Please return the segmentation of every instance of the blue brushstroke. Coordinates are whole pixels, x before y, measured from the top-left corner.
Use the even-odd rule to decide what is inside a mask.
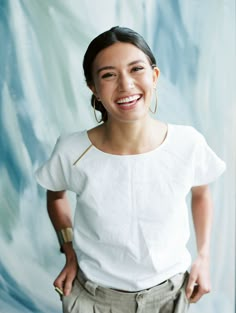
[[[49,1],[0,0],[0,222],[0,251],[7,251],[5,255],[0,252],[0,313],[60,313],[60,303],[53,300],[47,305],[41,301],[36,289],[42,288],[46,294],[52,285],[33,286],[31,295],[21,286],[28,285],[16,279],[14,264],[22,263],[23,278],[27,283],[29,276],[36,274],[36,278],[46,271],[50,272],[49,283],[55,279],[59,256],[49,248],[48,243],[42,237],[49,239],[49,222],[46,224],[45,191],[37,186],[32,174],[36,166],[49,157],[49,145],[53,146],[56,138],[44,138],[51,129],[53,134],[60,133],[62,128],[69,129],[73,125],[76,129],[88,124],[84,117],[89,115],[88,96],[81,68],[70,59],[76,54],[81,64],[84,51],[93,33],[103,31],[108,28],[105,1],[101,1],[100,5],[93,9],[95,2],[88,0],[88,13],[83,10],[83,1],[77,0],[67,2],[62,0]],[[205,107],[200,109],[194,98],[195,86],[200,74],[197,70],[202,53],[209,57],[207,49],[189,35],[190,22],[183,21],[183,6],[188,6],[189,14],[194,15],[194,2],[177,0],[171,1],[157,1],[131,0],[127,2],[115,0],[113,6],[116,17],[110,26],[120,25],[121,21],[128,21],[125,26],[141,30],[145,37],[152,28],[152,47],[161,71],[160,109],[157,116],[169,121],[186,122],[209,134],[209,138],[214,141],[223,156],[226,140],[230,148],[230,163],[234,145],[230,125],[230,117],[235,115],[235,110],[231,112],[228,104],[234,101],[229,77],[232,71],[232,61],[227,59],[231,48],[228,30],[225,34],[226,40],[220,33],[218,47],[228,42],[228,46],[223,50],[221,62],[228,70],[222,90],[206,90],[210,93],[214,92],[222,97],[217,104],[212,104],[209,113]],[[214,240],[212,249],[214,261],[213,274],[215,292],[191,309],[191,313],[232,313],[234,304],[234,286],[232,280],[232,266],[234,259],[232,250],[233,226],[233,211],[230,207],[230,201],[221,197],[225,188],[228,194],[233,194],[234,185],[228,177],[222,185],[218,185],[219,190],[215,196],[217,224],[213,230]],[[197,13],[201,13],[207,22],[208,15],[213,14],[214,23],[219,23],[217,17],[222,15],[228,8],[228,15],[221,19],[222,28],[233,24],[231,0],[222,0],[222,8],[219,3],[209,2],[207,8],[199,3]],[[28,60],[34,81],[26,83],[22,78],[20,59],[17,54],[27,52]],[[33,121],[37,121],[37,110],[28,110],[40,104],[49,124],[36,128]],[[18,43],[12,26],[20,21],[19,32],[24,31],[27,38],[27,44]],[[37,87],[37,104],[31,102],[25,93],[29,83]],[[6,111],[8,103],[3,101],[3,90],[7,87],[13,111]],[[28,257],[27,253],[34,256],[27,262],[35,266],[35,273],[29,273],[23,262]],[[21,146],[25,150],[29,159],[17,158],[16,154]],[[76,104],[79,108],[79,117],[73,117]],[[151,16],[147,16],[148,8],[152,4],[154,8]],[[62,96],[64,102],[73,97],[75,103],[62,104]],[[56,101],[56,110],[50,110],[52,105],[51,100]],[[21,143],[11,141],[17,137],[20,132]],[[49,53],[54,53],[54,59],[47,51],[49,40],[51,44]],[[42,63],[37,62],[36,51],[42,59]],[[24,246],[16,252],[11,246]],[[94,18],[85,21],[84,16],[91,16],[91,11]],[[214,243],[220,232],[221,243]],[[48,22],[51,28],[44,29],[44,22]],[[212,77],[213,69],[211,73],[207,73],[209,81]],[[15,118],[18,129],[13,128]],[[23,243],[20,238],[30,238]],[[82,86],[77,80],[82,77]],[[9,269],[8,264],[13,264],[13,268]],[[15,12],[19,20],[13,18]],[[150,18],[154,23],[150,28]],[[12,127],[6,127],[6,122]],[[46,41],[46,48],[42,46]],[[73,93],[71,98],[67,95]],[[16,12],[20,8],[21,12]]]
[[[10,308],[16,309],[18,313],[33,313],[31,312],[38,313],[58,313],[58,311],[51,307],[47,307],[43,304],[37,304],[33,301],[32,294],[31,297],[23,290],[19,282],[17,282],[14,278],[5,268],[0,261],[0,305],[2,301],[2,305],[0,307],[0,313],[11,313]],[[7,303],[10,304],[8,311],[2,311],[1,307],[5,307]],[[2,281],[5,281],[4,286]],[[36,282],[35,287],[38,286]]]

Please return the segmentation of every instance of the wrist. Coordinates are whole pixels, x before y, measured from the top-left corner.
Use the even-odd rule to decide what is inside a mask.
[[[198,257],[202,259],[209,260],[210,258],[210,252],[208,251],[199,251],[198,253]]]
[[[66,243],[61,247],[63,248],[61,248],[66,257],[67,260],[76,259],[77,259],[75,251],[73,248],[73,246],[71,242],[70,243]]]
[[[209,241],[205,241],[205,243],[202,243],[200,246],[199,244],[197,250],[198,252],[198,256],[206,258],[210,257],[210,243]]]

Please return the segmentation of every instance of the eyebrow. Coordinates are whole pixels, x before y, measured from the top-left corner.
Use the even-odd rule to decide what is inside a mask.
[[[114,69],[116,68],[113,66],[106,66],[99,68],[96,72],[98,75],[101,71],[105,70]],[[140,59],[141,60],[136,60],[129,63],[128,66],[129,66],[139,63],[145,63],[144,61]]]

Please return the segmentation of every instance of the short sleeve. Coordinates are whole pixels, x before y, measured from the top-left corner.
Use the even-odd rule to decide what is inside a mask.
[[[195,186],[204,185],[212,182],[218,178],[225,170],[226,169],[226,165],[224,161],[219,158],[214,151],[210,148],[205,139],[200,133],[199,136],[194,153],[194,175],[193,186]]]
[[[63,155],[63,152],[61,148],[61,137],[59,137],[54,148],[52,153],[50,159],[39,168],[35,173],[35,177],[37,182],[43,187],[48,190],[57,191],[67,190],[68,188],[67,178],[68,174],[66,168],[67,168],[66,163],[66,161]]]

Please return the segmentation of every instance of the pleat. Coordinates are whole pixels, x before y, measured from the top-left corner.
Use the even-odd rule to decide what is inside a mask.
[[[84,292],[80,297],[78,300],[77,306],[76,309],[78,309],[74,312],[71,313],[94,313],[94,301],[89,297],[88,297],[86,292]]]
[[[189,302],[187,298],[186,297],[185,289],[183,288],[182,287],[177,298],[175,301],[175,306],[173,312],[174,313],[187,313],[189,306]]]
[[[84,291],[80,286],[77,280],[75,280],[70,294],[69,296],[63,296],[62,301],[63,309],[63,313],[79,313],[80,300],[82,299],[84,292]],[[87,311],[83,312],[86,313],[86,312]]]
[[[104,305],[94,304],[93,307],[93,312],[91,313],[113,313],[111,308],[107,305],[108,306]]]
[[[187,313],[190,304],[189,301],[186,296],[186,288],[188,280],[189,275],[187,275],[183,284],[179,292],[178,296],[175,301],[175,306],[173,312],[174,313]]]

